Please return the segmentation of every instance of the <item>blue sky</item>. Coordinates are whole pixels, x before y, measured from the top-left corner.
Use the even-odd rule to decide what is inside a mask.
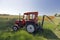
[[[17,15],[20,13],[23,15],[24,12],[34,11],[38,11],[39,13],[39,15],[54,15],[55,13],[59,13],[60,15],[60,0],[0,0],[0,14],[4,14],[4,13],[8,14]]]

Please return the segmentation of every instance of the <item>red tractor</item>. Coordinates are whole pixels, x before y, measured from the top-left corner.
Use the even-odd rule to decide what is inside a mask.
[[[16,21],[13,27],[12,27],[14,31],[16,31],[20,29],[21,28],[25,27],[27,31],[27,32],[32,33],[37,32],[35,31],[41,30],[42,32],[43,28],[42,27],[44,22],[44,18],[46,15],[43,16],[42,23],[40,26],[38,23],[38,12],[28,12],[24,13],[22,20]],[[47,17],[52,21],[48,16]]]

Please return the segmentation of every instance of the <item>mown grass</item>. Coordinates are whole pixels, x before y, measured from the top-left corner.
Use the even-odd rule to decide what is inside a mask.
[[[51,22],[45,20],[45,22],[44,22],[44,27],[43,27],[44,31],[43,32],[37,32],[36,34],[29,34],[27,31],[24,30],[20,30],[16,32],[11,31],[11,27],[13,26],[16,19],[18,19],[18,17],[15,18],[15,16],[9,16],[9,17],[6,17],[4,16],[4,17],[2,16],[2,17],[0,17],[0,40],[60,40],[58,35],[60,35],[60,34],[56,33],[59,32],[60,33],[59,30],[60,30],[60,24],[58,24],[58,26],[56,27],[56,25],[51,23]],[[60,21],[58,21],[58,22],[56,20],[58,20],[58,19],[54,19],[54,21],[55,23],[57,22],[57,23],[59,23]],[[41,19],[39,21],[41,22]],[[59,30],[56,30],[56,29],[59,29]],[[57,28],[55,29],[55,28]]]

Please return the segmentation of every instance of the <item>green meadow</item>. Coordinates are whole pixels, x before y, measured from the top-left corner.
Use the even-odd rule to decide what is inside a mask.
[[[12,31],[11,27],[14,25],[14,22],[16,21],[16,19],[18,20],[19,17],[18,16],[0,16],[0,40],[60,40],[60,17],[56,17],[53,19],[54,23],[51,22],[50,21],[47,21],[45,19],[44,26],[43,26],[44,31],[43,32],[38,32],[36,34],[30,34],[26,30],[22,29],[16,32]],[[39,20],[41,24],[41,20]],[[38,17],[42,19],[41,17]],[[54,23],[56,23],[54,24]]]

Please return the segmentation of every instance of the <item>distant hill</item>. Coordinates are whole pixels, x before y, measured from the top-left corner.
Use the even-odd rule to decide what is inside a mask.
[[[9,14],[0,14],[0,16],[9,16]]]

